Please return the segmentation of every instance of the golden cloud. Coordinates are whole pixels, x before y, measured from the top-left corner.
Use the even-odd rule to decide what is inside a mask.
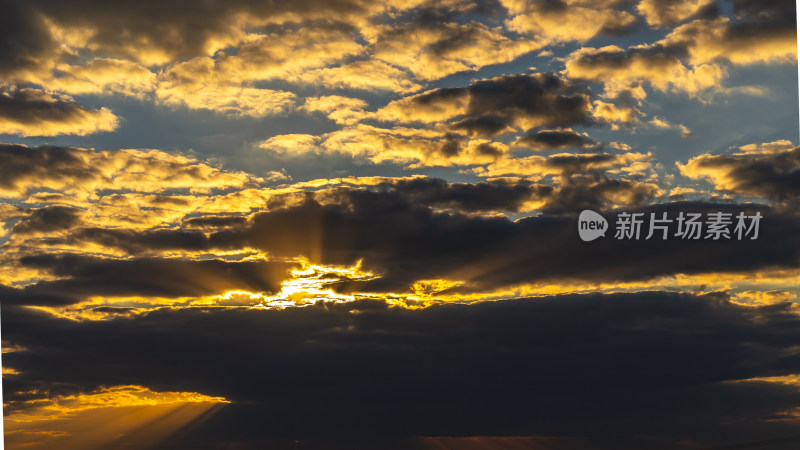
[[[0,171],[3,175],[0,185],[0,195],[8,197],[23,197],[31,193],[47,190],[55,190],[82,199],[94,196],[98,190],[121,190],[143,192],[160,192],[170,189],[184,189],[194,192],[206,192],[212,189],[245,187],[259,179],[245,173],[221,170],[191,157],[154,150],[132,150],[98,151],[89,149],[47,146],[34,148],[18,145],[0,144]]]
[[[443,134],[437,131],[403,127],[381,128],[363,124],[359,124],[326,134],[320,145],[324,150],[357,157],[364,157],[375,163],[390,162],[401,164],[410,164],[409,167],[462,165],[471,165],[488,163],[494,161],[501,155],[507,153],[509,147],[505,144],[484,139],[470,139],[466,140]]]
[[[535,42],[525,39],[513,40],[505,36],[500,29],[493,29],[479,22],[472,21],[466,24],[447,23],[430,26],[415,24],[407,26],[385,26],[372,30],[366,30],[367,35],[375,35],[373,58],[408,70],[416,79],[427,81],[441,78],[448,75],[469,70],[476,70],[487,65],[509,62],[519,56],[540,48]]]
[[[631,26],[636,22],[636,17],[628,12],[622,10],[618,7],[624,3],[619,0],[564,0],[560,5],[553,2],[529,2],[522,0],[500,0],[504,7],[508,10],[510,17],[506,22],[507,29],[521,33],[532,34],[537,42],[541,45],[557,44],[562,42],[585,41],[605,32],[615,32]]]
[[[309,112],[321,112],[336,123],[346,125],[353,125],[369,115],[363,109],[368,105],[365,101],[360,99],[335,95],[328,96],[312,97],[306,98],[305,102],[302,109]]]
[[[418,90],[423,86],[411,80],[408,72],[393,65],[385,62],[373,59],[366,59],[347,63],[337,66],[314,69],[305,71],[297,76],[297,81],[307,84],[322,86],[333,89],[355,89],[371,91],[388,91],[404,93],[413,92]]]
[[[296,95],[292,93],[284,91],[251,87],[230,81],[214,70],[214,60],[200,57],[177,65],[166,72],[157,85],[155,94],[159,102],[171,106],[184,106],[190,109],[205,109],[227,115],[261,117],[286,113],[294,107]]]
[[[640,83],[647,82],[655,88],[662,91],[685,92],[694,97],[705,90],[718,86],[726,74],[724,67],[713,64],[702,64],[691,68],[684,65],[678,57],[662,48],[660,44],[633,46],[626,51],[616,46],[607,46],[599,49],[588,47],[576,51],[569,55],[565,65],[564,74],[572,78],[592,80],[604,83],[607,93],[612,96],[620,92],[626,92],[637,87]]]
[[[230,403],[227,399],[193,392],[157,392],[138,385],[102,387],[92,392],[49,396],[44,392],[33,391],[24,393],[32,400],[8,402],[5,406],[12,411],[4,417],[5,441],[8,445],[34,449],[42,449],[90,445],[115,445],[151,446],[206,415],[212,414],[219,406]]]
[[[141,97],[152,90],[155,84],[156,75],[146,68],[136,63],[126,60],[103,58],[99,58],[82,65],[72,65],[62,64],[57,67],[52,77],[42,79],[37,82],[50,89],[70,94],[97,94],[120,93],[126,95]]]
[[[626,173],[640,173],[648,167],[653,155],[649,153],[642,153],[631,152],[622,154],[597,154],[593,153],[577,154],[564,153],[547,156],[534,155],[522,158],[505,158],[486,166],[473,169],[476,174],[483,177],[518,176],[539,180],[547,176],[557,176],[601,170],[602,171],[615,170]]]
[[[797,171],[800,167],[800,147],[789,148],[786,141],[778,141],[772,143],[746,146],[739,152],[732,155],[716,155],[706,154],[691,158],[686,164],[675,162],[681,174],[691,179],[706,179],[718,190],[749,197],[757,197],[780,201],[796,201],[799,195],[795,179]]]
[[[86,135],[106,131],[113,131],[118,127],[119,118],[106,108],[90,109],[78,104],[70,97],[63,95],[58,96],[36,89],[28,88],[10,91],[0,91],[0,134],[16,134],[24,137],[29,136]]]
[[[789,62],[797,60],[797,51],[796,28],[783,26],[745,22],[741,24],[731,22],[729,18],[719,18],[715,20],[698,20],[676,28],[663,41],[664,46],[684,46],[688,51],[690,64],[697,66],[720,60],[728,61],[737,65],[745,65],[757,63]]]
[[[657,0],[642,0],[637,6],[637,10],[645,19],[650,26],[657,27],[662,27],[674,25],[700,12],[705,8],[713,4],[713,0],[675,0],[671,1]]]

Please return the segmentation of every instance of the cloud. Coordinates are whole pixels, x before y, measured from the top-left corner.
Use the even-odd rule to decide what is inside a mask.
[[[234,116],[243,116],[260,117],[283,114],[289,111],[294,107],[296,95],[286,91],[252,87],[229,81],[214,72],[213,60],[206,58],[198,58],[173,66],[163,77],[156,89],[156,96],[161,103],[171,106],[184,106],[190,109],[203,109]]]
[[[329,26],[312,26],[295,29],[289,27],[270,33],[258,33],[248,34],[236,48],[235,53],[230,54],[222,52],[213,57],[214,71],[222,78],[243,81],[283,79],[294,80],[304,72],[313,69],[329,66],[359,55],[365,51],[364,46],[358,42],[358,36],[355,29],[343,24],[338,26],[334,24]],[[207,61],[212,58],[202,58]]]
[[[43,280],[21,289],[5,290],[3,297],[7,303],[48,306],[62,306],[99,297],[153,297],[166,298],[199,297],[224,293],[233,290],[246,290],[256,293],[277,293],[282,281],[288,278],[290,269],[295,268],[296,264],[266,261],[227,261],[220,259],[198,260],[170,258],[139,258],[126,260],[94,257],[75,254],[41,254],[22,257],[19,264],[58,278],[50,280]],[[151,240],[149,245],[158,245],[155,240]],[[168,237],[175,239],[175,232]],[[184,238],[183,246],[189,242]]]
[[[385,91],[405,93],[417,91],[423,86],[410,79],[408,72],[385,62],[371,59],[350,62],[337,66],[314,69],[302,72],[298,76],[298,81],[308,85],[323,86],[332,89],[353,89],[369,91]]]
[[[365,31],[369,37],[374,34],[374,51],[372,56],[378,60],[407,69],[416,79],[426,81],[435,80],[452,74],[469,70],[475,70],[488,65],[510,62],[519,56],[538,49],[540,45],[528,39],[513,40],[505,36],[500,28],[491,28],[477,21],[473,21],[463,24],[446,21],[446,18],[428,17],[423,17],[409,24],[392,24]]]
[[[650,26],[655,27],[663,27],[675,25],[683,21],[699,14],[703,14],[716,13],[716,6],[713,0],[672,0],[668,1],[648,0],[641,0],[637,6],[637,10],[645,19]]]
[[[579,436],[588,441],[571,449],[670,449],[689,439],[704,447],[792,435],[797,423],[773,421],[796,406],[799,392],[794,384],[756,380],[788,379],[799,371],[795,349],[800,341],[798,318],[783,305],[752,308],[733,304],[725,294],[696,295],[664,292],[640,292],[628,294],[565,296],[458,305],[442,305],[411,311],[372,301],[281,310],[225,309],[158,310],[132,319],[79,323],[54,319],[35,311],[3,307],[4,338],[28,350],[4,354],[4,363],[19,369],[21,375],[4,379],[5,400],[17,406],[46,392],[52,400],[64,401],[65,395],[88,399],[110,394],[126,385],[159,386],[137,392],[200,392],[232,402],[192,433],[173,436],[164,445],[213,447],[236,440],[261,448],[291,445],[314,449],[324,442],[327,448],[428,448],[414,439],[419,436]]]
[[[437,208],[461,212],[519,212],[528,210],[539,203],[553,191],[552,186],[534,184],[522,181],[512,182],[497,181],[470,183],[454,183],[439,179],[422,177],[420,178],[391,180],[377,185],[378,188],[386,189],[408,199],[411,203],[427,205]],[[343,188],[334,188],[334,193],[339,193],[343,196],[342,200],[346,200],[349,195],[349,189]],[[328,197],[325,192],[320,192],[317,197]]]
[[[623,102],[623,104],[619,105],[599,100],[594,100],[593,105],[592,116],[601,121],[611,124],[613,130],[619,129],[619,124],[628,125],[638,123],[645,114],[628,102]]]
[[[259,143],[258,146],[261,148],[283,154],[302,154],[312,151],[317,148],[316,145],[320,140],[319,136],[307,134],[287,134],[274,136]]]
[[[84,29],[91,30],[84,44],[98,56],[129,59],[145,65],[160,65],[201,56],[211,56],[216,52],[238,44],[245,38],[244,29],[283,24],[303,20],[309,23],[334,17],[350,25],[363,24],[368,16],[383,10],[384,6],[353,0],[320,1],[306,0],[290,3],[256,5],[245,0],[209,2],[199,6],[190,1],[180,1],[167,4],[151,2],[134,7],[121,2],[112,4],[90,0],[82,0],[66,5],[53,1],[42,0],[33,3],[37,10],[59,28],[67,30]]]
[[[304,82],[311,71],[344,61],[363,52],[363,46],[357,42],[353,29],[345,26],[305,27],[299,30],[282,29],[266,34],[253,33],[245,35],[233,51],[217,53],[214,57],[201,56],[170,66],[160,77],[155,93],[160,102],[170,105],[185,105],[192,109],[206,109],[228,115],[247,115],[255,117],[284,113],[294,106],[295,94],[287,91],[255,87],[255,83],[273,80]]]
[[[536,150],[552,150],[570,147],[585,149],[599,148],[600,144],[592,139],[584,133],[579,133],[567,128],[568,129],[544,130],[529,133],[521,137],[514,142],[514,145],[527,147]]]
[[[115,130],[119,124],[119,118],[108,109],[104,107],[99,109],[89,109],[76,103],[69,96],[55,96],[40,90],[28,88],[22,89],[12,89],[0,90],[0,134],[14,134],[26,137],[30,136],[83,135]]]
[[[406,164],[410,167],[464,165],[486,164],[496,160],[508,151],[508,146],[500,142],[493,142],[487,139],[469,139],[454,133],[443,133],[435,130],[403,127],[382,128],[364,124],[356,124],[324,135],[320,144],[325,150],[355,157],[367,158],[375,163],[389,162],[399,164]]]
[[[213,414],[220,406],[230,402],[220,397],[213,397],[193,392],[156,392],[142,386],[129,385],[105,387],[89,392],[72,391],[68,394],[54,389],[50,392],[34,390],[28,392],[28,399],[5,405],[7,413],[4,419],[5,442],[11,447],[22,447],[34,449],[61,448],[85,444],[87,424],[97,423],[98,419],[104,422],[103,430],[90,433],[92,445],[102,445],[117,446],[121,436],[134,435],[134,439],[124,439],[127,445],[153,446],[183,426],[191,426],[194,421]]]
[[[795,61],[797,57],[795,19],[790,15],[795,13],[794,6],[788,2],[784,2],[786,6],[784,10],[765,16],[748,17],[749,21],[733,22],[726,18],[722,18],[711,21],[695,21],[677,28],[665,38],[665,45],[683,47],[688,53],[688,61],[697,66],[716,61],[727,61],[736,65],[746,65],[758,63],[785,62]]]
[[[32,210],[29,216],[14,225],[11,230],[13,233],[20,234],[45,233],[73,228],[80,223],[81,211],[78,209],[66,206],[48,206],[41,208]]]
[[[20,2],[7,0],[0,3],[0,31],[0,74],[5,80],[17,78],[24,78],[37,74],[50,65],[55,55],[55,42],[46,26],[32,9]]]
[[[141,97],[152,90],[155,84],[156,75],[145,67],[127,60],[99,58],[82,65],[72,65],[62,64],[57,67],[51,78],[44,79],[40,82],[49,89],[55,90],[73,95],[86,94],[120,93],[125,95]]]
[[[368,105],[365,101],[360,99],[335,95],[329,96],[312,97],[306,98],[302,109],[309,112],[321,112],[336,123],[346,125],[351,125],[358,122],[367,115],[363,109]]]
[[[604,83],[606,89],[612,97],[618,91],[625,91],[645,82],[662,91],[686,92],[691,95],[696,95],[705,90],[718,86],[726,73],[722,67],[711,64],[703,64],[693,67],[688,67],[682,62],[678,51],[664,46],[660,43],[630,47],[626,50],[615,46],[607,46],[599,49],[585,47],[570,54],[565,64],[565,75],[571,78],[590,80]]]
[[[634,87],[645,81],[658,90],[685,92],[694,97],[707,89],[716,88],[727,75],[727,69],[721,64],[746,65],[758,63],[776,63],[796,61],[796,44],[795,7],[789,2],[775,2],[764,5],[743,1],[733,3],[737,21],[721,16],[698,19],[675,28],[664,38],[654,43],[637,45],[624,49],[614,46],[598,48],[586,47],[573,52],[567,59],[564,72],[568,77],[603,82],[609,94]],[[668,8],[675,7],[676,3],[670,3]]]
[[[489,137],[509,131],[514,128],[532,128],[542,126],[566,126],[590,123],[590,111],[589,94],[587,90],[549,73],[533,73],[531,74],[507,75],[476,81],[467,87],[441,88],[391,102],[375,114],[378,119],[386,121],[418,122],[446,122],[447,128],[456,132],[478,137]]]
[[[560,0],[536,2],[528,2],[521,0],[501,0],[502,5],[507,9],[510,16],[506,21],[506,26],[513,31],[532,35],[536,41],[543,45],[547,45],[577,41],[585,41],[601,34],[618,34],[623,33],[637,22],[635,16],[619,8],[625,2],[613,0],[604,1],[570,0]]]
[[[779,202],[797,202],[800,198],[800,148],[790,148],[781,151],[766,143],[761,147],[747,146],[744,152],[727,155],[703,155],[692,158],[685,164],[676,163],[682,175],[695,179],[706,179],[712,183],[715,189],[747,197],[758,197]]]
[[[221,170],[190,157],[153,150],[133,150],[99,151],[87,149],[53,146],[27,147],[22,145],[0,144],[0,195],[12,197],[24,197],[31,193],[49,190],[57,190],[82,199],[93,195],[97,191],[103,189],[145,192],[160,192],[170,189],[186,189],[196,193],[216,188],[244,187],[258,179],[241,172],[232,172]]]
[[[689,202],[651,203],[655,197],[665,194],[655,184],[632,177],[611,178],[600,167],[593,171],[585,167],[610,163],[595,155],[588,159],[557,159],[548,164],[564,173],[552,184],[499,180],[473,186],[420,179],[347,187],[339,185],[300,197],[300,202],[290,201],[250,215],[245,222],[216,229],[109,230],[98,228],[74,228],[69,234],[47,241],[54,247],[94,248],[99,253],[118,249],[131,255],[229,254],[255,251],[269,254],[271,258],[308,258],[312,264],[351,266],[361,260],[365,271],[379,275],[373,280],[340,284],[344,292],[410,292],[411,286],[421,280],[456,280],[464,283],[458,292],[485,292],[526,283],[592,283],[643,282],[664,276],[738,273],[775,268],[792,269],[797,267],[796,217],[792,212],[765,206]],[[615,214],[614,206],[648,215],[667,213],[674,219],[681,212],[762,213],[761,235],[757,240],[727,241],[669,239],[620,240],[609,238],[588,246],[579,240],[574,230],[578,211],[585,208]],[[513,220],[492,214],[525,210],[537,207],[542,213]]]
[[[477,174],[487,177],[494,177],[506,175],[518,175],[538,179],[551,175],[566,175],[590,172],[602,172],[614,169],[625,171],[629,173],[639,173],[648,167],[647,162],[652,158],[652,154],[630,152],[622,154],[603,153],[599,154],[579,154],[561,153],[545,157],[537,155],[520,158],[510,158],[502,160],[484,167],[479,167],[474,170]]]

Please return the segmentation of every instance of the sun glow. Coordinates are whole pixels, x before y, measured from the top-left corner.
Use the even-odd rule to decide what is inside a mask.
[[[41,392],[29,392],[25,394],[42,398],[15,402],[8,402],[3,406],[8,413],[4,418],[5,440],[10,446],[23,447],[37,450],[77,446],[97,447],[110,446],[152,446],[163,442],[178,431],[200,423],[208,418],[229,401],[223,397],[215,397],[193,392],[156,392],[142,386],[129,385],[104,388],[92,392],[67,395],[51,396]]]
[[[323,265],[312,264],[306,260],[302,262],[301,268],[291,270],[291,277],[282,284],[281,292],[273,296],[261,296],[261,302],[255,307],[262,308],[282,308],[294,306],[301,306],[311,304],[321,300],[331,302],[341,303],[355,300],[360,296],[336,292],[333,288],[335,284],[347,281],[352,282],[361,282],[373,280],[380,277],[375,274],[362,269],[360,260],[351,266]]]

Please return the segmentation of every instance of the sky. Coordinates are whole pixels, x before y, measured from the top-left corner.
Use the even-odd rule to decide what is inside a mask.
[[[796,3],[783,0],[396,0],[192,1],[0,0],[0,288],[4,438],[8,449],[69,449],[582,450],[796,448],[800,437],[800,135]]]

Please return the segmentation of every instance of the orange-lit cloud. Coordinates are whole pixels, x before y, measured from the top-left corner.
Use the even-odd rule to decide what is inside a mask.
[[[780,201],[796,201],[799,194],[794,178],[800,165],[800,148],[792,148],[783,141],[770,143],[744,146],[741,151],[732,155],[717,155],[705,154],[692,158],[685,164],[675,162],[682,175],[694,179],[706,179],[718,190],[734,193],[740,196],[757,197]]]
[[[157,445],[183,428],[203,421],[229,401],[222,397],[214,397],[192,392],[155,392],[145,387],[132,385],[102,388],[92,392],[47,397],[38,392],[32,400],[13,401],[4,405],[7,412],[4,418],[5,443],[12,448],[49,449],[64,446],[130,446]]]
[[[84,135],[107,131],[113,131],[118,127],[119,118],[106,108],[90,109],[75,103],[73,99],[64,95],[56,96],[37,89],[26,88],[15,90],[0,90],[0,134],[13,134],[26,136]]]
[[[535,155],[522,158],[506,159],[490,164],[484,168],[478,168],[474,170],[478,175],[486,177],[511,176],[517,175],[537,179],[541,179],[549,175],[560,175],[600,170],[616,170],[627,173],[642,173],[650,167],[648,161],[652,159],[652,154],[630,152],[622,154],[571,154],[565,153],[552,155],[548,157]]]
[[[507,152],[508,148],[505,144],[482,139],[465,139],[454,136],[444,136],[438,131],[404,127],[380,128],[363,124],[358,124],[327,134],[320,145],[328,151],[349,155],[367,158],[375,163],[390,162],[409,165],[410,167],[431,166],[466,165],[482,164],[494,161],[501,155]]]
[[[526,2],[522,0],[502,0],[502,4],[508,11],[511,17],[507,20],[506,25],[511,30],[532,35],[534,39],[542,44],[551,44],[575,41],[585,41],[603,33],[611,33],[618,32],[634,24],[636,20],[634,15],[618,8],[623,2],[616,0],[593,1],[585,0],[569,0],[557,3],[539,2]]]
[[[310,97],[306,99],[302,108],[310,113],[317,112],[323,113],[337,124],[351,125],[359,121],[367,115],[363,109],[367,106],[366,102],[360,99],[335,95],[330,96]]]
[[[195,192],[203,192],[217,188],[244,187],[258,179],[242,172],[232,172],[219,169],[190,157],[154,150],[135,150],[97,151],[88,149],[48,146],[33,148],[18,145],[0,144],[0,156],[3,178],[0,182],[0,195],[12,197],[23,197],[31,193],[46,190],[56,190],[82,198],[94,196],[95,191],[102,189],[148,192],[161,192],[168,189],[185,189]]]
[[[41,84],[50,89],[73,95],[84,94],[103,94],[116,93],[140,97],[152,91],[155,84],[156,74],[144,67],[131,61],[106,58],[99,58],[82,65],[74,65],[62,64],[57,67],[52,78],[41,80]]]
[[[674,25],[702,11],[706,8],[713,4],[713,0],[684,0],[670,1],[648,0],[641,0],[637,6],[637,10],[644,17],[648,24],[654,27],[661,27]]]
[[[689,68],[675,55],[654,44],[637,46],[625,50],[616,46],[608,46],[598,49],[586,47],[571,53],[565,64],[565,74],[570,77],[603,82],[609,95],[634,89],[642,82],[647,82],[655,88],[664,91],[686,92],[691,95],[696,95],[705,90],[718,86],[727,73],[723,67],[713,64],[700,64]]]
[[[405,26],[385,26],[366,31],[368,39],[373,35],[375,49],[372,56],[378,60],[407,69],[417,80],[435,80],[454,73],[477,69],[487,65],[508,62],[521,55],[537,49],[541,46],[532,40],[521,39],[515,41],[503,35],[502,31],[474,21],[466,24],[449,23],[432,26],[419,23]]]
[[[285,113],[294,107],[296,95],[285,91],[258,88],[230,81],[214,72],[213,60],[206,58],[197,58],[172,67],[165,75],[156,88],[156,96],[160,102],[170,106],[185,106],[191,109],[205,109],[227,115],[260,117]]]
[[[795,61],[797,57],[796,36],[796,28],[766,24],[736,24],[727,19],[719,19],[712,21],[695,21],[677,28],[663,40],[664,46],[684,46],[688,51],[688,60],[692,65],[699,66],[719,60],[727,61],[739,65],[774,62],[788,62]]]

